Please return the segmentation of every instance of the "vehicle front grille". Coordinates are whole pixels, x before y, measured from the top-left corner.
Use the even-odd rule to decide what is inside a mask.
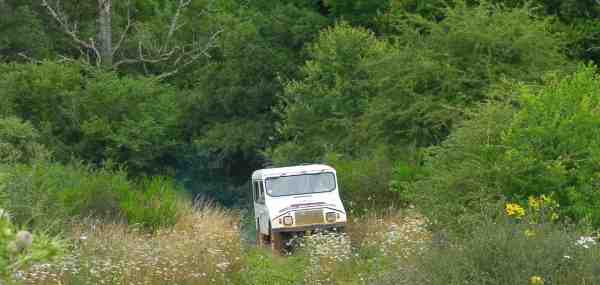
[[[296,225],[300,226],[307,225],[320,224],[324,223],[324,217],[322,208],[317,210],[296,211],[295,216]]]

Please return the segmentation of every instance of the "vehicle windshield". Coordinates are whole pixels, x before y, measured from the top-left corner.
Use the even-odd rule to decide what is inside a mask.
[[[332,173],[318,173],[316,174],[309,174],[289,176],[275,177],[268,178],[266,181],[266,188],[269,195],[274,197],[281,196],[296,195],[316,193],[326,192],[334,190],[336,186],[334,174]]]

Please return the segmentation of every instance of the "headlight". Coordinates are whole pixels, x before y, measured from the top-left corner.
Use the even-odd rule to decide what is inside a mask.
[[[326,215],[326,221],[329,222],[335,222],[337,218],[337,214],[334,212],[327,212]]]
[[[293,220],[292,216],[286,216],[284,217],[283,218],[283,224],[289,226],[293,224]]]

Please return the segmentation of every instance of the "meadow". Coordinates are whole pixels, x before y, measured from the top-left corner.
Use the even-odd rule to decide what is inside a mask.
[[[600,42],[600,1],[587,0],[184,0],[86,1],[64,0],[0,0],[0,284],[262,284],[553,285],[600,284]],[[296,240],[294,254],[282,255],[255,246],[248,180],[254,169],[322,162],[337,169],[340,193],[350,219],[344,234],[319,234]]]

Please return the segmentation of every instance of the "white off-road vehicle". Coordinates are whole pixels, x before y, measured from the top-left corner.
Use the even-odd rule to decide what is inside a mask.
[[[281,251],[285,241],[294,236],[309,233],[320,230],[333,230],[338,231],[343,230],[347,220],[346,212],[340,198],[336,174],[335,170],[330,166],[318,164],[276,168],[268,168],[255,171],[252,175],[252,189],[256,222],[257,244],[262,246],[270,243],[274,251]]]

